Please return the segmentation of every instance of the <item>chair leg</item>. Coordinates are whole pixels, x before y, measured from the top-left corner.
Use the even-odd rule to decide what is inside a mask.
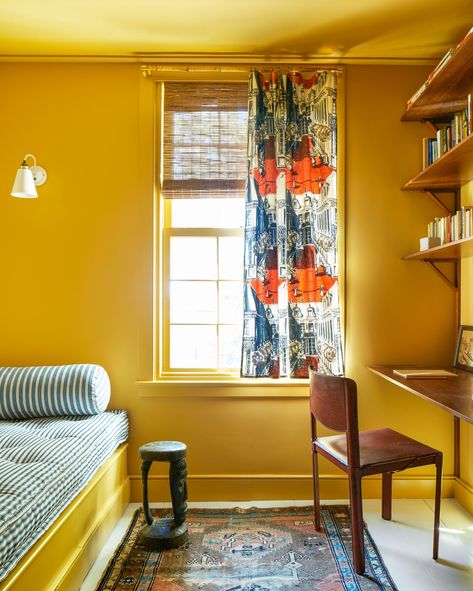
[[[317,452],[314,447],[312,450],[313,468],[313,487],[314,509],[314,519],[315,528],[318,532],[321,530],[320,509],[320,493],[319,489],[318,466],[318,456]]]
[[[357,473],[351,473],[349,476],[350,500],[351,507],[353,560],[355,570],[357,574],[364,574],[365,568],[363,529],[362,493],[361,486],[361,476]]]
[[[387,472],[382,474],[382,518],[386,520],[391,520],[392,514],[392,472]]]
[[[438,559],[439,541],[440,510],[441,500],[442,467],[443,457],[441,454],[436,457],[435,465],[436,463],[436,486],[435,501],[434,524],[433,556],[434,561]]]

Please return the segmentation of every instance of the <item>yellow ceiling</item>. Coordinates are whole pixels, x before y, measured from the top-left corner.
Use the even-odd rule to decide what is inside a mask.
[[[0,0],[0,56],[7,59],[13,56],[84,56],[135,57],[141,54],[223,54],[267,57],[272,56],[295,58],[324,57],[350,59],[382,58],[421,59],[438,58],[467,32],[473,24],[473,0],[296,0],[114,0]]]

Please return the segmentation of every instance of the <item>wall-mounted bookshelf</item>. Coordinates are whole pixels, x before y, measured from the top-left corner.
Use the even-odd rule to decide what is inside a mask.
[[[459,258],[473,255],[473,237],[472,237],[450,242],[422,251],[409,254],[403,257],[403,260],[416,260],[420,261],[429,260],[440,262],[441,261],[454,261],[459,259]]]
[[[471,121],[471,101],[467,100],[473,89],[473,29],[471,29],[455,48],[451,49],[439,63],[422,86],[408,101],[406,111],[402,117],[403,121],[420,121],[429,122],[436,128],[452,118],[453,114],[466,107],[466,137],[449,149],[429,166],[425,168],[402,186],[403,190],[430,192],[432,197],[435,191],[450,191],[455,193],[455,209],[460,209],[459,190],[462,185],[473,180],[473,137]],[[468,237],[404,256],[404,260],[438,261],[443,260],[455,261],[464,256],[471,256],[473,252],[473,239]]]
[[[448,216],[460,209],[460,187],[473,179],[473,145],[471,97],[473,90],[473,27],[460,42],[445,55],[423,85],[408,101],[407,107],[401,119],[403,121],[422,121],[430,124],[437,132],[437,140],[452,119],[456,122],[465,115],[469,118],[465,127],[461,129],[465,134],[455,138],[445,152],[433,162],[403,186],[403,190],[415,190],[422,191],[436,201]],[[471,236],[403,256],[403,260],[412,261],[420,261],[431,268],[437,275],[453,291],[454,307],[454,332],[457,333],[460,322],[460,258],[473,255],[473,237]],[[459,417],[454,415],[454,475],[460,476],[459,448],[460,434]],[[455,196],[453,212],[435,195],[435,191],[453,192]],[[426,155],[432,156],[425,148],[424,142],[424,167]],[[450,263],[448,272],[445,272],[443,263]],[[467,398],[471,396],[471,392],[466,389],[463,393]],[[471,233],[471,217],[470,226],[465,234]],[[449,147],[462,137],[461,142]],[[461,225],[462,230],[458,235],[463,234],[463,221]],[[456,393],[463,388],[455,388]],[[458,114],[465,110],[464,114]]]
[[[429,128],[437,130],[437,149],[441,148],[441,152],[433,162],[405,184],[401,189],[412,191],[423,191],[437,201],[444,211],[449,208],[435,195],[435,191],[442,192],[453,192],[455,196],[454,210],[460,210],[460,187],[473,179],[473,146],[471,94],[473,90],[473,27],[460,42],[445,55],[422,86],[408,101],[406,109],[401,119],[403,121],[420,121],[431,124]],[[456,333],[460,320],[460,270],[459,259],[473,255],[473,236],[459,240],[450,241],[438,246],[406,255],[403,259],[409,261],[421,261],[428,265],[454,292],[454,325]],[[452,119],[457,122],[461,120],[465,122],[465,127],[461,129],[463,139],[454,145],[439,144],[444,128],[450,125],[452,134],[458,130],[453,129]],[[453,264],[453,272],[447,273],[438,265],[444,262]],[[426,154],[424,142],[424,164]]]
[[[473,179],[473,133],[458,144],[452,148],[432,164],[423,170],[417,175],[406,183],[401,189],[405,190],[442,189],[442,190],[449,189],[454,190]]]
[[[418,121],[440,119],[446,115],[463,109],[466,105],[466,97],[471,90],[472,85],[473,53],[473,36],[471,32],[451,51],[450,56],[446,61],[442,60],[426,82],[416,94],[416,99],[409,103],[407,109],[402,117],[402,121]]]

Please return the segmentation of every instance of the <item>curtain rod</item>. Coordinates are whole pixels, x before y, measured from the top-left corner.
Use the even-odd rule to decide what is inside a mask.
[[[150,77],[153,72],[177,72],[200,73],[248,73],[255,69],[261,70],[267,72],[274,70],[279,70],[285,68],[291,71],[296,71],[300,73],[311,73],[323,71],[328,71],[340,73],[344,73],[344,68],[340,66],[327,65],[326,67],[315,64],[311,66],[307,64],[303,66],[296,63],[264,63],[217,65],[213,64],[176,64],[178,63],[145,65],[140,66],[143,77]]]

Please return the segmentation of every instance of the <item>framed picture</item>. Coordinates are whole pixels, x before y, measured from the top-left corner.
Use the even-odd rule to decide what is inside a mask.
[[[465,370],[473,372],[473,326],[468,326],[460,325],[459,330],[454,361],[454,366]]]

